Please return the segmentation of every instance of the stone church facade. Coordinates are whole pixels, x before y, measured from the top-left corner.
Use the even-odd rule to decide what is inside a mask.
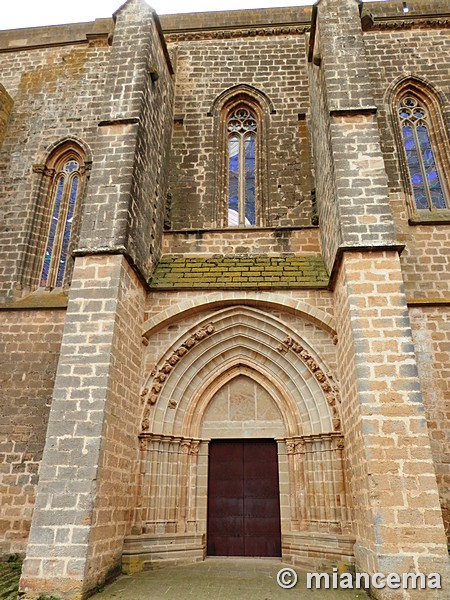
[[[157,16],[143,0],[128,0],[111,18],[73,25],[0,32],[0,194],[2,215],[0,281],[1,363],[0,550],[25,555],[19,597],[32,600],[45,593],[69,600],[84,598],[115,574],[203,559],[208,555],[277,556],[300,567],[321,570],[352,565],[361,573],[441,573],[443,590],[372,590],[374,598],[449,598],[450,463],[450,9],[446,0],[418,0],[360,4],[357,0],[321,0],[311,7]]]

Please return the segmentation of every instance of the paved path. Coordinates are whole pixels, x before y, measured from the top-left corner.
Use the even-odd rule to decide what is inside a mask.
[[[367,600],[368,596],[362,590],[306,590],[306,575],[298,570],[299,578],[297,586],[292,589],[283,589],[278,586],[276,579],[278,571],[285,566],[290,567],[274,559],[218,558],[209,558],[203,562],[192,565],[186,565],[175,567],[166,567],[129,576],[122,576],[100,593],[93,596],[91,600],[244,600]]]

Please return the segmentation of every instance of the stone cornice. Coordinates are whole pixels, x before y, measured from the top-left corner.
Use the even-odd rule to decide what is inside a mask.
[[[284,35],[302,35],[310,31],[310,27],[308,23],[303,25],[279,26],[260,27],[236,29],[228,29],[195,31],[171,32],[166,33],[165,37],[168,44],[186,41],[209,40],[213,40],[254,37],[268,37]]]
[[[380,20],[376,19],[370,27],[365,28],[365,31],[390,30],[404,30],[425,28],[429,29],[431,28],[435,29],[450,28],[450,15],[446,15],[441,17],[433,17],[411,18],[403,20],[393,19],[386,19]]]

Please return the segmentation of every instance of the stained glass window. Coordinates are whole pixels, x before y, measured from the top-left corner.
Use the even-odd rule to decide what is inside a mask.
[[[244,105],[232,111],[227,121],[228,143],[228,217],[227,222],[228,226],[255,226],[257,221],[256,206],[256,145],[257,121],[253,112]]]
[[[403,141],[415,203],[416,210],[434,210],[447,208],[443,189],[430,136],[430,125],[426,108],[415,96],[410,94],[402,98],[399,104],[399,115],[401,124]]]
[[[40,281],[40,285],[51,289],[63,285],[69,249],[72,227],[80,184],[80,165],[78,161],[72,158],[63,162],[62,167],[55,173],[52,196],[52,213]]]

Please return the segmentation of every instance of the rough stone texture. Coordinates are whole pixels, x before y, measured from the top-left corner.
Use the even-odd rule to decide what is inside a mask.
[[[450,390],[449,382],[450,348],[450,321],[448,312],[439,307],[417,307],[410,310],[412,329],[419,374],[422,386],[422,390],[437,478],[445,527],[448,535],[450,528],[450,472],[448,438],[448,430]]]
[[[449,579],[448,557],[438,493],[417,368],[407,306],[403,289],[399,260],[395,253],[345,254],[336,286],[336,317],[339,339],[338,347],[344,428],[353,443],[347,447],[347,458],[350,464],[350,486],[352,497],[354,530],[356,535],[355,558],[362,572],[409,572],[412,568],[424,572],[440,572],[447,586]],[[442,592],[428,590],[428,598],[441,598]],[[384,319],[391,319],[392,325],[387,331]],[[375,597],[386,597],[374,590]]]
[[[411,216],[413,203],[407,182],[399,174],[402,168],[399,149],[395,141],[393,123],[395,108],[390,102],[394,85],[404,78],[411,77],[432,87],[442,102],[440,106],[444,120],[443,127],[449,128],[449,109],[444,100],[450,93],[450,74],[448,68],[450,57],[450,40],[447,32],[450,21],[450,10],[446,4],[447,28],[442,28],[431,24],[427,27],[402,30],[369,30],[364,37],[369,71],[379,112],[378,119],[381,135],[383,156],[388,177],[391,204],[393,211],[398,240],[407,246],[401,256],[403,275],[408,298],[449,298],[450,273],[446,266],[449,259],[449,240],[450,228],[448,224],[424,224],[413,227],[407,223]],[[443,167],[448,170],[448,162]]]
[[[14,310],[0,312],[0,327],[2,334],[0,349],[0,474],[0,555],[17,553],[24,554],[31,522],[39,471],[59,353],[65,316],[65,310],[44,310],[40,311]]]
[[[174,115],[175,121],[170,164],[170,218],[172,229],[219,227],[225,213],[225,200],[217,178],[222,150],[218,148],[218,142],[220,119],[213,118],[213,104],[222,92],[243,83],[264,94],[273,107],[266,116],[264,135],[266,148],[266,164],[270,165],[269,172],[264,167],[261,184],[264,190],[262,224],[272,227],[309,225],[311,221],[311,198],[312,186],[309,159],[308,127],[299,120],[299,113],[303,119],[309,107],[306,66],[304,61],[305,49],[305,34],[294,30],[290,35],[277,35],[277,29],[255,36],[243,31],[242,35],[226,39],[217,36],[210,39],[175,40],[168,45],[176,51],[176,86]]]
[[[309,568],[355,562],[359,571],[440,571],[449,590],[445,528],[449,534],[448,407],[449,356],[449,210],[427,218],[414,212],[395,119],[395,86],[409,76],[429,95],[443,172],[449,171],[450,13],[446,0],[411,0],[404,15],[401,2],[366,3],[362,30],[357,0],[321,0],[313,7],[166,16],[160,21],[142,0],[129,0],[110,21],[0,33],[3,89],[11,99],[8,119],[0,116],[3,144],[0,150],[1,250],[0,282],[3,401],[0,528],[2,552],[24,552],[33,503],[35,508],[21,585],[22,597],[35,599],[41,594],[79,600],[119,569],[123,547],[129,571],[163,562],[202,559],[207,535],[208,445],[212,438],[277,437],[278,450],[283,558]],[[45,222],[36,223],[45,201],[39,171],[54,146],[69,137],[83,145],[92,169],[73,241],[78,247],[71,289],[36,290],[27,270],[42,259],[34,250],[46,242]],[[221,227],[225,211],[222,109],[237,90],[259,105],[261,218],[258,227]],[[375,597],[392,600],[406,595],[374,590]],[[425,600],[444,597],[429,590],[415,593]],[[43,460],[47,410],[54,395]],[[255,268],[256,285],[244,279]],[[35,503],[38,465],[42,465]]]
[[[328,283],[328,276],[321,255],[313,255],[278,257],[251,255],[228,257],[217,255],[210,257],[190,257],[171,255],[165,255],[157,266],[149,282],[151,289],[171,289],[188,288],[209,289],[236,288],[240,289],[247,288],[266,289],[326,287]]]
[[[80,26],[75,27],[75,34],[68,35],[69,28],[65,26],[60,29],[50,28],[23,31],[20,35],[0,32],[0,52],[2,64],[2,84],[14,102],[5,138],[0,151],[0,190],[2,222],[0,226],[0,242],[2,249],[2,259],[0,267],[0,302],[4,303],[22,294],[20,287],[22,267],[29,253],[30,230],[37,200],[39,174],[32,171],[32,166],[44,163],[51,148],[57,143],[69,137],[84,141],[89,148],[93,146],[97,132],[97,123],[105,79],[105,66],[110,50],[107,41],[108,30],[101,35],[86,38],[87,33],[93,33],[94,27],[83,28],[83,37],[79,32]],[[21,48],[16,51],[11,51],[15,46]],[[40,44],[36,43],[36,37],[40,37]]]
[[[21,595],[25,598],[54,593],[64,598],[80,597],[119,570],[124,535],[130,533],[134,507],[138,451],[136,398],[139,393],[139,379],[135,375],[141,371],[142,347],[139,332],[143,314],[143,290],[139,280],[121,255],[77,258],[66,320],[42,464],[34,517],[21,582]]]
[[[318,168],[316,173],[319,217],[324,226],[322,233],[327,267],[331,271],[339,248],[348,247],[352,248],[395,245],[396,241],[388,195],[387,180],[381,151],[371,83],[365,63],[365,52],[357,1],[353,0],[320,0],[315,33],[310,46],[310,78],[312,86],[313,125],[318,131],[315,153],[320,161],[322,157],[327,168]]]
[[[143,274],[149,275],[154,261],[158,259],[160,251],[160,234],[163,223],[168,171],[167,159],[171,134],[173,90],[172,69],[164,42],[160,37],[157,17],[146,3],[136,0],[127,3],[118,11],[111,53],[106,70],[105,84],[100,109],[93,170],[88,192],[90,200],[84,211],[78,254],[109,252],[124,252]],[[153,81],[151,73],[156,73],[158,79]]]
[[[2,144],[5,136],[10,115],[12,107],[14,103],[12,99],[7,92],[4,87],[0,83],[0,148]]]

